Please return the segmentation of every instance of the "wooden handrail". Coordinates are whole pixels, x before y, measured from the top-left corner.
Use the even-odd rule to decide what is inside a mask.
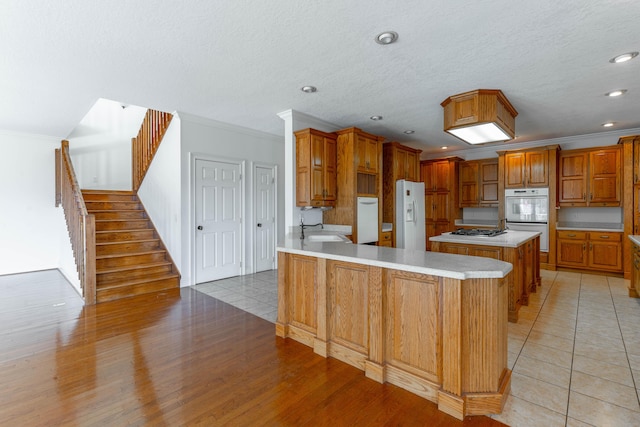
[[[60,149],[56,149],[56,206],[62,204],[78,273],[80,280],[83,295],[86,305],[92,305],[96,303],[96,258],[95,217],[87,213],[83,197],[74,172],[69,153],[69,141],[63,140]]]
[[[134,191],[138,190],[150,165],[153,158],[172,119],[172,114],[149,109],[146,114],[137,136],[132,139],[132,187]]]

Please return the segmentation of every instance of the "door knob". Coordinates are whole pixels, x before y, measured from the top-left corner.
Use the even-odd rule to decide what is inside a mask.
[[[257,226],[258,227],[262,227],[262,223],[258,223]]]
[[[203,230],[203,226],[200,225],[198,226],[197,227],[198,230]]]

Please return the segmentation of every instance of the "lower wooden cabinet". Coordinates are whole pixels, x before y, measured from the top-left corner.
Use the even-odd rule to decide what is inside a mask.
[[[613,232],[578,231],[568,230],[557,231],[557,266],[562,267],[595,270],[602,270],[612,272],[622,272],[622,233]]]
[[[378,242],[378,246],[392,247],[392,234],[391,230],[386,232],[382,232],[380,233],[380,237]]]
[[[634,243],[632,246],[632,276],[629,287],[629,296],[637,298],[640,297],[640,246]]]
[[[432,251],[461,255],[486,257],[509,262],[513,265],[513,269],[507,278],[507,282],[509,289],[508,312],[508,321],[517,323],[519,308],[523,305],[528,305],[529,295],[537,290],[537,286],[541,285],[539,247],[539,237],[523,243],[516,248],[508,247],[462,243],[440,242],[431,242]]]

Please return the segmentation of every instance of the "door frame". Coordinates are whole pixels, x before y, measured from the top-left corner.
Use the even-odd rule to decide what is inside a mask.
[[[270,163],[254,162],[252,169],[252,191],[253,195],[252,199],[253,203],[251,215],[252,217],[251,232],[253,247],[253,260],[252,264],[253,272],[257,273],[257,261],[258,257],[257,253],[256,236],[256,231],[254,225],[256,221],[257,197],[258,199],[257,184],[257,175],[256,170],[258,167],[271,169],[273,172],[273,190],[274,226],[273,230],[274,236],[273,243],[274,259],[272,267],[275,270],[277,266],[277,253],[276,249],[278,237],[278,165]]]
[[[200,160],[235,164],[239,166],[241,176],[240,195],[239,193],[240,203],[241,226],[240,229],[240,255],[241,259],[240,274],[242,275],[246,274],[247,259],[245,242],[247,217],[245,197],[246,189],[246,160],[228,157],[216,156],[204,153],[190,153],[190,172],[189,183],[190,189],[189,193],[191,198],[189,205],[190,246],[191,256],[190,268],[191,274],[191,285],[196,285],[197,258],[196,253],[197,249],[196,240],[196,175],[197,171],[196,166],[196,160]]]

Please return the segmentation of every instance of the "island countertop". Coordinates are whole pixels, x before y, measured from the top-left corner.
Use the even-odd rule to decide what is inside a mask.
[[[411,272],[464,280],[475,278],[504,278],[512,269],[512,264],[497,260],[480,257],[449,254],[416,250],[412,250],[336,242],[310,242],[301,239],[295,235],[288,235],[277,247],[277,251],[282,252],[355,263]],[[526,233],[534,236],[540,233]]]
[[[435,242],[458,243],[491,246],[506,247],[515,248],[530,240],[542,234],[539,232],[534,232],[510,230],[506,230],[504,234],[490,237],[482,236],[454,235],[449,232],[436,236],[430,237],[430,241]]]

